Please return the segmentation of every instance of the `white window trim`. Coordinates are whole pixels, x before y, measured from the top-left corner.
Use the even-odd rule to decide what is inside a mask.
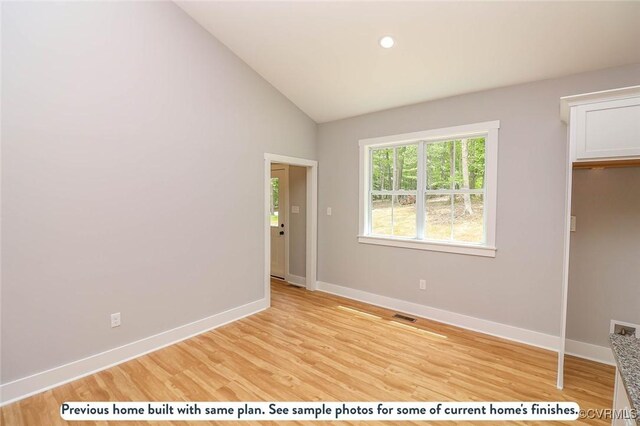
[[[359,141],[359,225],[358,242],[360,243],[453,253],[490,257],[494,257],[497,250],[495,243],[496,229],[498,152],[498,131],[500,127],[500,122],[496,120],[487,122],[381,137],[363,139]],[[486,134],[485,143],[485,224],[486,240],[484,244],[467,244],[459,242],[454,242],[422,240],[411,238],[366,235],[369,228],[368,207],[368,194],[370,170],[370,164],[368,158],[370,148],[387,147],[425,141],[431,141],[463,138],[479,134]],[[418,167],[418,182],[424,182],[424,167]],[[420,197],[416,197],[416,208],[424,208],[419,201]],[[424,226],[418,222],[417,227]],[[421,151],[418,157],[422,158]],[[418,144],[419,148],[424,145]]]

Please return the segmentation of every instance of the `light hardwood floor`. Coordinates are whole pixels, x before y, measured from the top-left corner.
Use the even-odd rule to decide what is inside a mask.
[[[351,401],[577,401],[582,408],[611,408],[614,374],[613,367],[571,357],[567,361],[564,391],[556,390],[556,355],[552,352],[421,319],[412,328],[391,319],[392,311],[318,292],[311,292],[274,281],[272,285],[272,307],[268,310],[139,358],[7,406],[1,409],[2,425],[45,425],[65,423],[57,415],[62,401],[152,400],[159,401],[245,401],[268,400],[294,401],[305,400]],[[588,420],[581,424],[611,424],[607,421]]]

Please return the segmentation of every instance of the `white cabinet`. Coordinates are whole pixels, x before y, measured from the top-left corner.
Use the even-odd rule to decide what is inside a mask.
[[[569,135],[572,161],[590,161],[640,158],[640,86],[566,97],[561,99],[561,107],[562,119],[569,124]]]
[[[576,130],[576,160],[619,157],[631,157],[640,156],[640,97],[593,103],[575,107]]]
[[[612,420],[612,426],[635,426],[635,420],[633,420],[631,405],[618,370],[616,369],[615,385],[614,392],[613,408],[615,413]]]

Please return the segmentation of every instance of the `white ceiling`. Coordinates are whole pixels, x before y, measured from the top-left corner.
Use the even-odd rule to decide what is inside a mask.
[[[492,88],[632,63],[640,63],[640,1],[625,2],[268,2],[201,2],[177,1],[178,5],[317,122],[324,122],[388,108]],[[392,34],[397,42],[394,48],[385,51],[378,44],[379,37]]]

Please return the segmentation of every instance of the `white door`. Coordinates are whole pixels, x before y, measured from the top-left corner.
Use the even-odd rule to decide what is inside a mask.
[[[286,201],[287,185],[287,170],[282,166],[274,165],[271,172],[271,209],[270,213],[271,255],[271,275],[277,277],[284,279],[285,275],[285,232],[287,232],[287,205]]]

